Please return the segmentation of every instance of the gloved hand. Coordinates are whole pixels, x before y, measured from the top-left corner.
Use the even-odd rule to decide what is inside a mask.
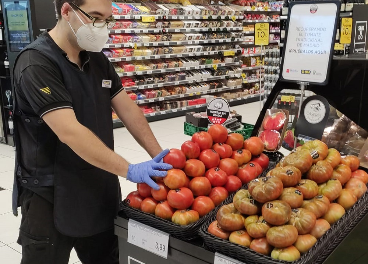
[[[160,189],[158,185],[150,177],[164,177],[167,175],[167,171],[158,171],[161,170],[169,170],[173,168],[170,164],[163,163],[163,159],[169,152],[168,148],[152,159],[152,160],[137,164],[130,164],[128,169],[127,178],[129,181],[137,183],[146,183],[151,187],[156,190]]]

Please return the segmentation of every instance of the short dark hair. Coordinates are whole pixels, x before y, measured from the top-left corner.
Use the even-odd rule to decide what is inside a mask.
[[[61,9],[64,3],[71,3],[71,2],[78,6],[79,6],[84,4],[85,0],[56,0],[54,1],[57,14],[59,19],[61,18]]]

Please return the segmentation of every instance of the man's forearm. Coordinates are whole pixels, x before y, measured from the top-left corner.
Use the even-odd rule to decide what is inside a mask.
[[[69,133],[62,138],[63,143],[67,144],[73,151],[83,159],[89,163],[97,167],[109,172],[126,178],[128,170],[129,164],[126,160],[110,149],[93,133],[89,129],[82,125],[77,125],[79,126]]]
[[[130,110],[129,115],[125,115],[123,120],[124,124],[128,130],[133,136],[138,143],[145,149],[152,158],[158,155],[162,150],[149,125],[141,110],[137,107],[134,107]]]

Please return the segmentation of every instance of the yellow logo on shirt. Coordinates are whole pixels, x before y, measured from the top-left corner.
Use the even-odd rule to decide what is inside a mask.
[[[45,87],[45,88],[40,89],[41,91],[49,95],[51,95],[51,91],[49,87]]]

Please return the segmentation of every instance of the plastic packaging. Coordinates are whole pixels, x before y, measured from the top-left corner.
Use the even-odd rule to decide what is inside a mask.
[[[263,120],[262,125],[259,131],[258,135],[264,143],[266,151],[273,152],[279,150],[282,144],[284,136],[287,126],[289,118],[289,113],[287,110],[273,109],[268,109]]]

